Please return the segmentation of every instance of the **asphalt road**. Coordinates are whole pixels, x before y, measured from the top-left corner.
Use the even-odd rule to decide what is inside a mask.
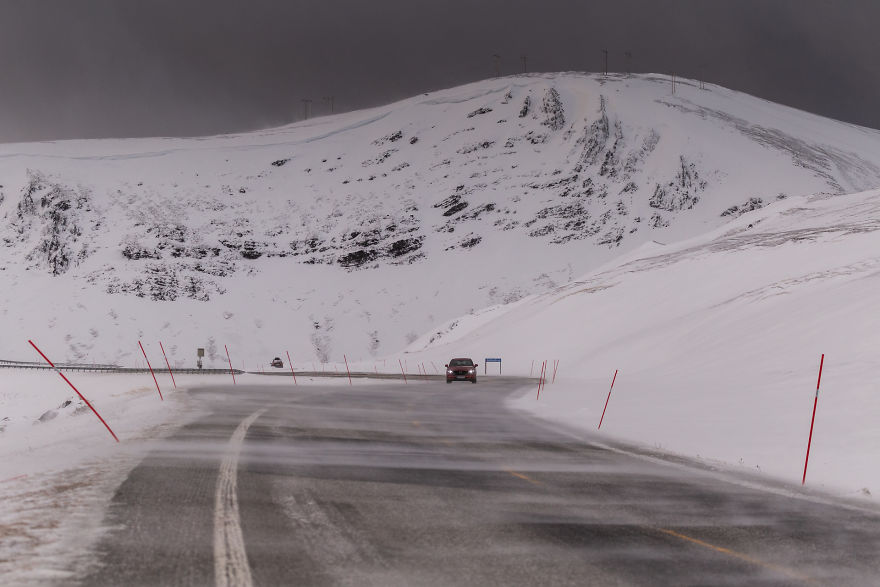
[[[795,498],[722,480],[707,472],[619,453],[504,408],[504,399],[523,384],[512,379],[482,378],[477,385],[391,381],[370,385],[308,387],[279,379],[279,386],[227,387],[192,392],[211,414],[183,428],[142,461],[118,489],[106,518],[109,529],[99,547],[97,564],[83,585],[481,585],[880,585],[880,515],[839,504]]]

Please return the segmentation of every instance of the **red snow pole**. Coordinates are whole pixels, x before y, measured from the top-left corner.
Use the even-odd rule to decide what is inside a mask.
[[[174,387],[176,390],[176,382],[174,378],[173,372],[170,366],[170,364],[167,358],[167,354],[165,353],[164,348],[161,341],[160,342],[160,349],[161,349],[166,362],[167,367],[170,375],[171,376]]]
[[[609,390],[605,405],[599,424],[598,429],[601,429],[602,422],[604,419],[605,411],[607,410],[608,402],[609,402],[614,383],[615,383],[618,370],[616,370],[612,381],[611,387]]]
[[[554,364],[554,369],[551,383],[555,383],[555,378],[557,373],[558,365],[560,361],[555,359]]]
[[[815,395],[809,436],[802,483],[804,486],[806,477],[807,469],[809,458],[812,436],[815,419],[822,372],[824,361],[824,354],[821,355],[820,366]]]
[[[147,357],[144,348],[139,340],[139,345],[145,358],[147,364],[155,383],[161,401],[165,401],[163,397],[156,378],[151,366]]]
[[[227,345],[224,345],[224,346],[227,356],[234,385],[236,384],[234,370],[232,366],[231,360],[228,349]]]
[[[546,365],[546,361],[545,360],[542,364],[541,371],[539,375],[538,389],[536,399],[537,400],[539,399],[540,393],[542,387],[545,369]]]
[[[432,360],[431,362],[433,369],[434,367],[435,373],[439,374],[439,371],[437,367]]]
[[[288,359],[289,366],[292,373],[295,385],[298,385],[296,379],[296,377],[291,358],[290,359],[289,351],[286,351],[286,352]]]
[[[349,380],[350,384],[351,385],[352,385],[352,381],[350,372],[349,367],[347,362],[347,358],[345,354],[344,355],[344,359]]]
[[[28,340],[29,343],[41,356],[78,395],[83,402],[89,407],[117,442],[119,442],[118,438],[109,426],[92,405],[65,376],[48,358],[31,340]]]
[[[406,384],[407,382],[406,373],[403,366],[403,365],[399,358],[399,363],[402,371],[405,382]]]

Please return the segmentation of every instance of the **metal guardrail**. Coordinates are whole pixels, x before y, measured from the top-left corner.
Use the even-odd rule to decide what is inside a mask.
[[[69,364],[55,364],[59,371],[97,372],[131,374],[147,374],[151,372],[148,368],[131,368],[115,365],[93,364]],[[16,369],[53,370],[51,366],[44,363],[6,360],[0,359],[0,369]],[[226,375],[230,374],[230,369],[173,368],[173,374],[206,375]],[[359,372],[351,371],[351,378],[359,378],[393,380],[404,380],[401,373],[391,373]],[[293,378],[288,366],[284,368],[270,371],[248,371],[237,369],[231,370],[237,375],[245,374]],[[348,373],[344,372],[308,371],[296,371],[296,377],[348,378]],[[445,375],[425,375],[414,373],[406,373],[406,379],[414,381],[445,381]],[[153,370],[157,373],[165,373],[166,369],[157,367]]]
[[[56,363],[57,369],[61,371],[74,371],[120,373],[135,374],[150,373],[149,368],[131,368],[102,364],[69,364]],[[44,370],[54,370],[51,366],[44,363],[21,361],[0,360],[0,369],[21,369]],[[174,373],[186,374],[207,375],[230,374],[230,369],[173,368]],[[232,369],[236,375],[245,373],[244,370]],[[163,372],[167,369],[163,368],[153,370],[159,372]]]

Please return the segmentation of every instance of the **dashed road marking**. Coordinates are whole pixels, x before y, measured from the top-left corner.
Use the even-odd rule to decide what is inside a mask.
[[[794,578],[809,583],[815,582],[811,577],[802,574],[792,569],[764,561],[753,557],[724,547],[718,546],[696,538],[672,530],[661,528],[652,528],[652,530],[689,542],[714,551],[749,563],[753,565],[765,568]]]
[[[511,475],[524,480],[532,484],[539,486],[543,486],[544,484],[528,476],[509,469],[504,470]]]
[[[252,414],[240,423],[230,438],[227,451],[220,466],[215,495],[214,530],[214,552],[215,584],[219,587],[249,587],[253,585],[241,528],[237,491],[237,472],[240,453],[248,429],[267,409],[261,409]]]

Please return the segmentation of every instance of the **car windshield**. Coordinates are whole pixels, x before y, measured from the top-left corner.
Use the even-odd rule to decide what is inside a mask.
[[[461,366],[473,366],[473,361],[470,359],[454,359],[450,361],[450,367]]]

